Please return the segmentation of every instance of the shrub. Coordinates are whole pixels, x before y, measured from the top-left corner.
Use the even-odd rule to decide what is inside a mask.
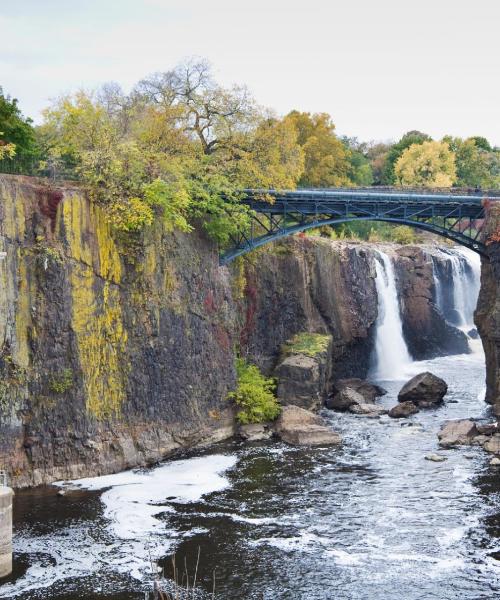
[[[61,394],[65,392],[70,389],[73,385],[73,373],[71,369],[66,368],[52,376],[49,387],[51,391],[57,394]]]
[[[402,225],[394,228],[392,235],[393,241],[399,244],[411,244],[416,242],[416,236],[413,230],[408,226]]]
[[[237,387],[235,391],[229,394],[229,398],[233,399],[237,405],[241,408],[237,414],[237,419],[241,424],[260,423],[267,421],[275,420],[280,413],[281,409],[275,397],[274,392],[276,385],[274,379],[264,377],[257,366],[248,363],[243,359],[239,358],[236,360],[237,380]]]

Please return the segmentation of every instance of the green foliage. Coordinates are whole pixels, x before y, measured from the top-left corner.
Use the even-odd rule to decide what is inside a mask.
[[[489,188],[500,187],[500,153],[492,150],[487,140],[480,137],[469,138],[464,140],[460,138],[455,138],[448,136],[442,140],[449,145],[450,149],[455,155],[455,159],[457,175],[456,185],[460,187]]]
[[[71,369],[66,368],[59,372],[55,374],[51,377],[49,385],[50,391],[57,394],[61,394],[69,390],[73,385],[73,373]]]
[[[258,423],[275,420],[279,416],[281,409],[274,394],[276,384],[272,378],[265,378],[256,366],[248,363],[243,359],[239,358],[236,360],[237,380],[237,390],[229,394],[229,398],[234,400],[240,408],[237,414],[238,421],[242,424]]]
[[[303,354],[312,357],[327,351],[330,341],[330,336],[322,334],[305,332],[302,332],[295,335],[290,341],[283,345],[282,350],[283,354],[287,355],[296,354]]]
[[[5,95],[1,87],[0,89],[0,159],[7,157],[12,158],[15,153],[17,157],[24,158],[31,158],[36,156],[37,152],[37,148],[35,140],[34,130],[32,126],[32,120],[23,116],[19,108],[17,99],[13,99]]]

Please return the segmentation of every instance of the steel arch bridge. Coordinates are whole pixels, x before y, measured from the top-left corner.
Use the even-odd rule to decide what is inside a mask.
[[[500,200],[500,192],[411,190],[390,188],[335,188],[331,189],[300,189],[292,191],[260,190],[242,190],[241,202],[251,209],[252,221],[250,231],[239,233],[237,238],[233,238],[233,245],[220,255],[220,264],[227,264],[237,257],[274,240],[316,227],[359,221],[380,221],[406,225],[440,235],[466,247],[486,257],[486,248],[480,237],[486,215],[486,200]]]

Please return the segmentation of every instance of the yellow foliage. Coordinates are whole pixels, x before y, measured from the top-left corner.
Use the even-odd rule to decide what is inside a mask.
[[[402,185],[432,187],[450,187],[456,180],[455,156],[446,142],[426,141],[421,144],[413,144],[405,150],[396,163],[394,170],[397,182]]]

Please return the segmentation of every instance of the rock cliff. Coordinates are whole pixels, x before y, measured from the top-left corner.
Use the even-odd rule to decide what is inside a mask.
[[[318,238],[296,236],[247,255],[227,268],[218,266],[216,247],[198,231],[187,235],[167,233],[159,223],[137,240],[114,237],[96,206],[89,204],[80,188],[69,185],[56,187],[37,179],[0,175],[0,468],[8,468],[14,486],[36,485],[59,479],[102,474],[156,461],[181,448],[218,441],[233,434],[233,410],[226,396],[235,386],[234,356],[238,351],[271,375],[282,356],[283,345],[301,331],[328,335],[328,357],[318,374],[319,395],[327,391],[330,380],[368,374],[377,310],[373,246],[344,243]],[[421,249],[395,248],[401,299],[411,351],[421,356],[436,342],[431,335],[439,324],[432,305],[432,266]],[[483,290],[482,329],[491,365],[498,355],[498,332],[489,338],[493,289]],[[418,342],[418,331],[428,331],[426,346]],[[498,392],[498,372],[489,368],[490,389],[495,376]],[[496,269],[494,261],[484,269]]]

